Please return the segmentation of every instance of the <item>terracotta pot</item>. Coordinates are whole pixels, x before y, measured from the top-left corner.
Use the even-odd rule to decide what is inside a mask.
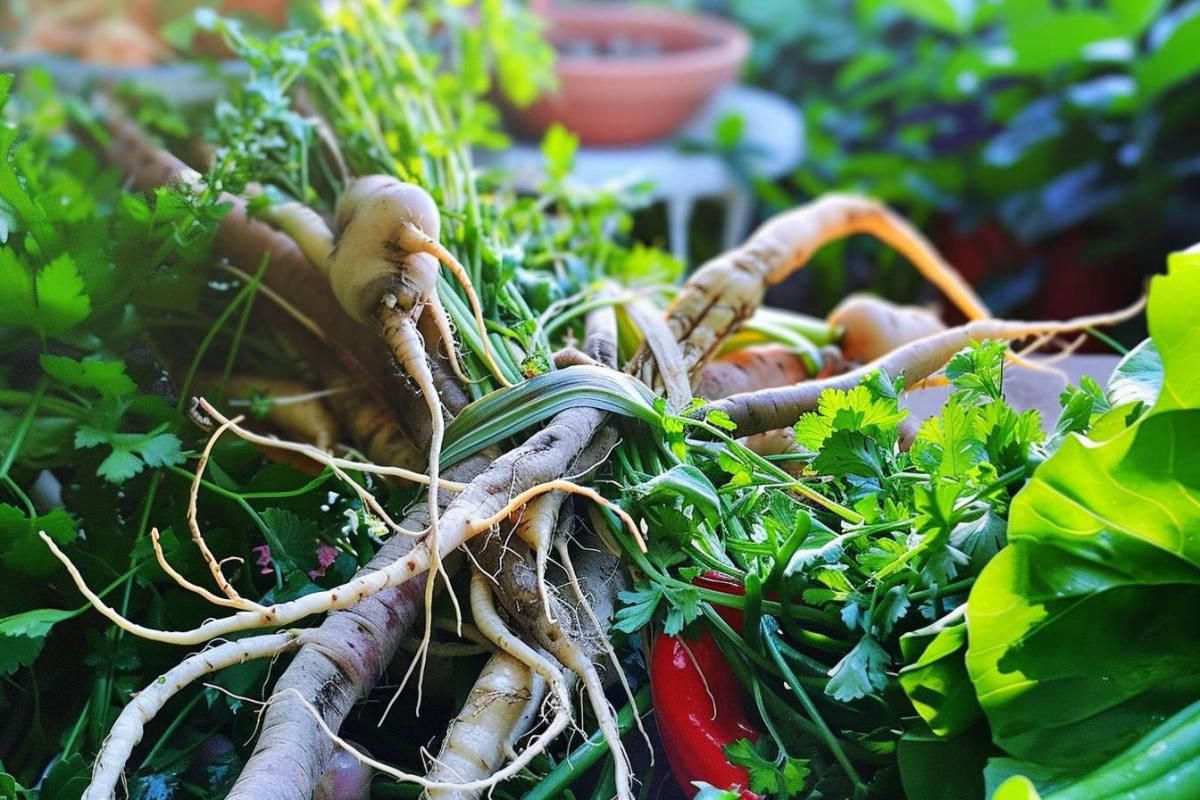
[[[559,51],[555,69],[558,80],[558,90],[527,108],[513,112],[517,125],[530,134],[538,134],[557,121],[578,135],[583,143],[607,145],[630,144],[661,138],[678,130],[716,90],[736,77],[749,52],[750,39],[743,29],[718,18],[661,8],[611,4],[594,4],[545,9],[549,38]],[[589,42],[615,51],[615,42],[655,44],[654,52],[600,52],[581,54],[573,52],[573,43]]]

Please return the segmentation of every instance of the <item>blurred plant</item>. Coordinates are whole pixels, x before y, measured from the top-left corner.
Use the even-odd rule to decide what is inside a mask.
[[[987,234],[958,242],[964,251],[1003,250],[1026,272],[1038,269],[1037,255],[1022,246],[1040,245],[1079,226],[1086,226],[1086,246],[1072,240],[1057,260],[1098,264],[1128,261],[1130,282],[1161,264],[1161,253],[1197,237],[1187,224],[1200,210],[1194,122],[1200,109],[1200,3],[1139,0],[1052,3],[1048,0],[907,0],[897,3],[814,0],[803,14],[792,13],[789,0],[726,0],[702,5],[732,14],[751,30],[755,43],[752,65],[754,80],[798,100],[808,122],[809,156],[794,181],[806,196],[840,188],[872,193],[926,222],[935,215],[952,215],[953,223],[944,223],[945,238],[972,231]],[[996,304],[1011,306],[1031,294],[1037,281],[1014,272],[1025,284],[1007,297],[992,291]],[[986,262],[966,265],[976,279],[998,267]]]

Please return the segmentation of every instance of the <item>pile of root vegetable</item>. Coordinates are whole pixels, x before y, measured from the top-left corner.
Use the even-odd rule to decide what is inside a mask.
[[[1187,318],[1200,293],[1191,255],[1150,291],[1150,339],[1127,354],[1106,389],[1091,381],[1065,391],[1058,422],[1007,405],[1003,377],[1012,368],[1048,372],[1086,333],[1140,316],[1145,304],[1071,321],[999,321],[912,225],[868,197],[831,195],[770,218],[742,244],[676,281],[681,267],[660,250],[629,242],[633,187],[579,188],[569,182],[573,140],[557,128],[543,142],[548,177],[539,196],[519,198],[471,161],[472,147],[501,145],[488,75],[495,71],[520,103],[539,91],[548,50],[527,17],[488,2],[477,21],[430,2],[402,11],[375,2],[313,11],[312,30],[255,40],[234,23],[204,13],[196,22],[222,35],[251,70],[214,108],[180,110],[129,91],[60,99],[42,76],[27,75],[8,102],[0,186],[6,242],[0,252],[0,430],[3,434],[0,623],[2,797],[138,798],[635,797],[666,791],[708,797],[1098,797],[1129,790],[1151,799],[1194,783],[1199,642],[1184,613],[1196,599],[1200,495],[1193,468],[1151,456],[1198,440],[1197,334]],[[827,244],[860,233],[898,251],[966,322],[949,326],[930,310],[852,295],[822,320],[763,306],[764,295]],[[924,422],[907,417],[905,391],[948,384],[943,410]]]

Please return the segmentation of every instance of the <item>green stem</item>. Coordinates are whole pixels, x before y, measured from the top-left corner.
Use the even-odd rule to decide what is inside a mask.
[[[862,515],[822,495],[802,482],[796,479],[768,460],[739,443],[723,431],[703,420],[682,416],[678,418],[683,424],[698,428],[713,436],[774,478],[783,483],[790,489],[854,524],[862,523],[864,519]]]
[[[80,417],[86,409],[75,403],[50,396],[42,396],[40,400],[41,406],[48,412],[70,417]],[[0,405],[28,407],[35,397],[35,392],[9,389],[0,389]]]
[[[14,432],[11,443],[0,465],[0,478],[7,478],[9,472],[32,425],[33,420],[46,388],[46,383],[43,378],[38,383],[30,399],[29,404],[22,415]]]
[[[257,288],[261,276],[265,270],[269,257],[269,253],[264,253],[255,277],[248,283],[240,289],[233,299],[216,318],[197,348],[184,380],[181,384],[177,408],[181,413],[189,399],[191,386],[202,359],[215,338],[228,319],[237,309]]]
[[[768,617],[764,617],[761,623],[762,640],[769,654],[782,674],[787,685],[799,701],[805,712],[818,730],[821,737],[837,762],[854,785],[856,795],[866,794],[866,787],[856,770],[801,683],[781,653],[775,642],[775,622]]]
[[[224,400],[226,390],[246,327],[257,293],[257,289],[268,264],[270,253],[264,252],[258,269],[251,284],[253,288],[245,301],[223,369],[218,387],[216,401],[220,405]]]

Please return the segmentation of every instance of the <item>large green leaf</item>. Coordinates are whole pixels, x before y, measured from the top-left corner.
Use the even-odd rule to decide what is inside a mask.
[[[1200,447],[1200,410],[1155,414],[1120,436],[1098,446],[1074,437],[1040,468],[1012,504],[1008,546],[985,568],[971,593],[968,608],[970,639],[966,663],[997,744],[1014,756],[1038,764],[1078,768],[1092,765],[1122,748],[1200,692],[1200,633],[1193,614],[1200,605],[1200,463],[1188,455]]]
[[[442,467],[451,465],[490,445],[516,434],[568,408],[586,406],[642,420],[656,426],[660,425],[661,417],[654,407],[654,395],[644,384],[632,377],[610,369],[585,365],[579,365],[536,376],[519,384],[493,392],[466,406],[447,428],[442,453]]]
[[[1200,68],[1200,15],[1195,15],[1178,26],[1156,51],[1138,65],[1135,74],[1146,102],[1194,76]]]
[[[1168,262],[1169,275],[1156,277],[1152,283],[1148,318],[1150,334],[1163,364],[1164,376],[1162,392],[1155,407],[1155,411],[1173,408],[1200,408],[1200,327],[1197,323],[1197,311],[1200,306],[1200,253],[1178,253],[1171,256]]]
[[[986,726],[979,725],[964,735],[948,739],[937,736],[921,725],[905,732],[897,745],[897,761],[905,796],[917,800],[982,800],[984,793],[983,773],[988,756],[992,749],[986,735]]]
[[[1012,503],[1007,547],[983,570],[969,597],[967,666],[997,746],[1030,764],[1084,771],[1119,751],[1200,693],[1200,630],[1195,623],[1195,609],[1200,608],[1200,461],[1193,456],[1200,448],[1200,329],[1192,321],[1200,297],[1200,269],[1184,260],[1172,259],[1169,276],[1155,278],[1150,297],[1150,330],[1164,366],[1163,390],[1153,412],[1119,435],[1100,443],[1075,436],[1042,465]]]
[[[1152,340],[1147,339],[1128,352],[1120,361],[1111,376],[1107,385],[1105,395],[1112,407],[1116,408],[1132,403],[1141,403],[1152,407],[1157,401],[1161,391],[1163,380],[1163,363]]]
[[[964,733],[980,719],[980,708],[963,660],[967,643],[966,607],[961,607],[928,626],[905,634],[899,640],[905,660],[911,662],[899,673],[899,682],[917,711],[937,737],[948,737]]]

